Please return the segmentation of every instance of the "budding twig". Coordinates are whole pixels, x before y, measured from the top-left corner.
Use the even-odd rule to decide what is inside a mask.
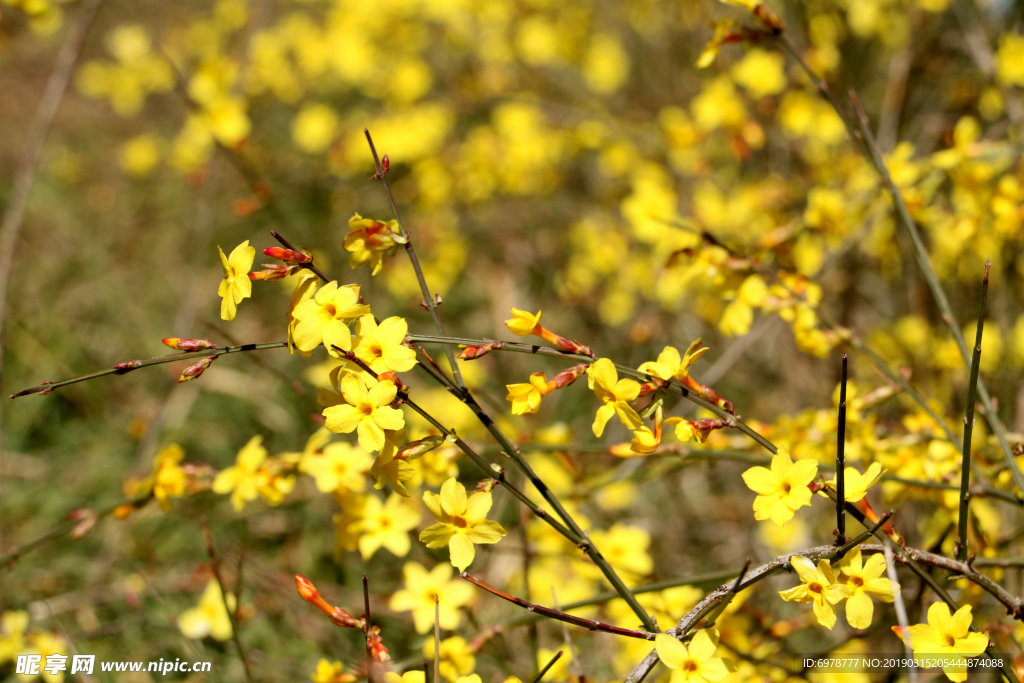
[[[657,633],[627,629],[580,617],[532,603],[504,592],[470,575],[466,572],[461,572],[460,577],[485,590],[512,603],[523,607],[529,611],[560,621],[582,627],[592,631],[598,631],[628,637],[652,641],[656,638]]]
[[[976,334],[976,339],[972,358],[964,427],[959,515],[958,537],[956,546],[958,560],[963,561],[967,558],[968,544],[967,534],[968,528],[968,518],[971,452],[975,406],[978,386],[984,322],[986,312],[990,265],[990,260],[986,260]]]
[[[846,543],[845,530],[845,446],[847,381],[848,358],[845,353],[842,358],[842,373],[838,414],[836,477],[837,485],[836,509],[837,523],[837,532],[835,544],[841,546]]]
[[[326,282],[331,282],[330,278],[321,271],[312,261],[308,263],[301,263],[300,266],[309,270]],[[270,234],[286,248],[294,251],[298,251],[290,242],[277,232],[272,230]]]

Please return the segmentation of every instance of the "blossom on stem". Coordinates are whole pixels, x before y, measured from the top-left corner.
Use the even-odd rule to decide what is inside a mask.
[[[798,508],[810,505],[811,495],[808,485],[817,474],[817,462],[805,458],[794,463],[785,449],[780,447],[773,458],[770,469],[758,466],[749,469],[742,474],[745,484],[759,495],[754,500],[753,509],[757,520],[769,519],[781,526],[791,519]]]
[[[487,544],[496,543],[507,533],[500,524],[485,518],[492,504],[492,495],[488,492],[476,492],[467,498],[465,487],[453,478],[449,478],[441,487],[440,495],[427,491],[423,497],[424,503],[438,521],[421,532],[419,539],[430,548],[449,547],[451,564],[463,572],[475,558],[475,543]]]
[[[672,672],[671,683],[715,683],[727,677],[730,672],[723,658],[714,657],[717,649],[718,635],[714,631],[709,635],[708,629],[702,629],[694,635],[688,646],[668,634],[659,634],[656,639],[656,648],[660,659]]]
[[[506,385],[508,392],[506,398],[512,403],[511,410],[512,414],[519,415],[530,413],[536,413],[540,406],[542,398],[552,390],[544,372],[538,372],[531,375],[528,383],[523,383]]]
[[[407,458],[401,452],[405,437],[405,429],[397,431],[385,431],[385,443],[377,457],[370,467],[370,474],[375,482],[373,486],[377,489],[383,489],[386,483],[390,482],[395,492],[404,497],[410,496],[405,484],[415,476],[415,469],[407,462]]]
[[[628,378],[619,379],[613,363],[607,357],[598,360],[587,369],[588,379],[588,386],[603,403],[602,407],[598,409],[592,428],[595,436],[601,436],[609,419],[616,414],[625,426],[632,430],[638,430],[642,425],[641,418],[629,404],[639,396],[640,384]]]
[[[415,562],[407,562],[403,568],[404,588],[395,592],[389,604],[390,609],[397,611],[411,611],[416,633],[426,633],[433,629],[435,618],[435,596],[439,599],[437,604],[440,628],[447,630],[453,630],[459,626],[461,619],[460,608],[470,603],[474,597],[472,585],[458,578],[452,580],[452,566],[448,564],[439,564],[428,572],[425,567]]]
[[[518,336],[529,336],[534,334],[534,330],[539,326],[539,321],[542,315],[542,310],[535,314],[523,310],[512,308],[513,318],[504,321],[504,322],[509,331]]]
[[[292,315],[296,322],[292,331],[295,346],[301,351],[311,351],[322,343],[332,355],[336,355],[335,346],[347,351],[351,349],[351,333],[348,326],[348,321],[368,313],[370,308],[359,303],[359,285],[348,285],[339,287],[337,281],[332,281],[319,289],[313,298],[306,298],[295,304]]]
[[[927,616],[927,624],[917,624],[909,628],[911,641],[915,654],[926,654],[933,657],[937,655],[951,655],[965,657],[973,657],[982,654],[988,647],[988,637],[980,633],[970,633],[969,629],[973,618],[971,605],[965,605],[951,615],[949,608],[944,602],[936,602],[930,606]],[[967,659],[960,659],[942,669],[950,680],[959,683],[967,680]]]
[[[379,374],[387,371],[402,372],[410,370],[417,362],[414,351],[403,344],[408,331],[408,324],[403,318],[396,316],[385,319],[378,326],[372,314],[366,314],[359,318],[355,326],[356,338],[353,350],[357,358]]]
[[[846,502],[858,502],[865,498],[868,490],[879,481],[884,471],[878,462],[871,464],[863,475],[855,467],[845,467],[844,472],[844,495]],[[837,476],[835,475],[827,482],[833,490],[837,490]]]
[[[232,632],[231,620],[225,605],[225,601],[219,584],[216,579],[210,579],[207,584],[197,606],[182,612],[178,617],[179,628],[186,637],[194,639],[199,639],[209,636],[220,641],[225,641],[231,638]],[[235,596],[230,593],[226,597],[227,606],[234,610],[236,602]]]
[[[222,494],[231,493],[231,501],[235,510],[240,512],[248,501],[255,500],[259,494],[259,471],[260,467],[267,457],[267,451],[262,445],[262,436],[257,435],[251,438],[236,456],[236,463],[220,472],[213,481],[212,489],[215,493]]]
[[[346,403],[329,407],[323,411],[327,429],[336,433],[350,433],[357,430],[359,442],[363,449],[369,452],[381,450],[385,443],[384,430],[398,430],[403,428],[405,423],[402,411],[388,405],[396,398],[397,388],[393,382],[386,380],[374,383],[368,390],[361,380],[353,375],[346,375],[341,381],[341,393]]]
[[[295,575],[297,591],[302,599],[312,604],[326,614],[334,624],[341,627],[362,628],[362,622],[351,615],[340,607],[330,605],[319,593],[314,585],[308,579],[301,575]]]
[[[255,255],[255,248],[249,246],[248,239],[232,250],[230,256],[226,256],[220,246],[218,249],[224,272],[224,277],[218,288],[218,296],[222,297],[221,310],[221,319],[226,320],[233,320],[236,314],[238,305],[243,299],[251,296],[251,282],[248,276],[248,272],[253,263]]]
[[[836,621],[835,605],[850,597],[850,590],[846,585],[837,582],[829,561],[825,559],[820,560],[816,567],[810,559],[800,556],[792,556],[789,563],[797,573],[802,583],[792,589],[778,592],[784,600],[805,603],[813,603],[814,614],[820,624],[831,630],[834,626]]]
[[[381,270],[384,256],[393,254],[398,244],[404,244],[406,240],[400,236],[397,221],[393,220],[385,222],[362,218],[357,212],[348,222],[349,231],[344,240],[344,249],[350,253],[348,265],[352,270],[371,263],[371,275],[375,276]]]
[[[642,364],[638,369],[641,372],[666,381],[674,378],[683,381],[689,376],[688,369],[704,354],[709,351],[709,347],[700,348],[703,341],[699,338],[691,344],[681,358],[677,349],[667,345],[659,355],[656,361],[649,361]]]
[[[397,494],[391,494],[383,504],[377,496],[368,496],[361,511],[361,518],[349,527],[349,531],[355,531],[359,533],[358,548],[364,561],[369,559],[379,548],[384,547],[397,557],[403,557],[408,554],[411,545],[408,533],[420,523],[421,514],[418,509]]]
[[[860,547],[855,547],[844,557],[838,566],[839,572],[839,581],[844,582],[852,594],[846,603],[846,615],[848,623],[855,628],[864,629],[870,626],[873,613],[872,597],[884,602],[891,603],[899,590],[899,584],[893,584],[888,578],[881,578],[887,569],[884,556],[877,554],[873,555],[864,563]]]

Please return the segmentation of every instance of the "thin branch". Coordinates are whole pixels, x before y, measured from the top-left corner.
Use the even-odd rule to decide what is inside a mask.
[[[373,667],[374,661],[369,638],[372,624],[371,619],[370,605],[367,576],[364,573],[362,579],[364,602],[364,617],[363,626],[365,647],[367,678],[368,683],[373,683]]]
[[[978,321],[976,331],[976,340],[971,364],[966,411],[964,422],[964,432],[958,528],[958,536],[956,544],[957,556],[960,561],[966,561],[968,548],[968,521],[970,490],[970,474],[971,452],[975,408],[979,375],[985,314],[986,314],[989,274],[991,262],[986,260]]]
[[[837,489],[836,507],[837,527],[835,545],[842,546],[846,543],[845,528],[845,447],[847,383],[848,365],[848,358],[845,353],[842,358],[842,370],[839,407],[838,412],[837,447],[836,473]]]
[[[897,620],[902,630],[905,653],[912,653],[913,649],[909,627],[909,621],[905,605],[903,601],[896,570],[891,542],[886,542],[883,548],[886,560],[887,575],[891,583],[895,587],[894,594],[894,606],[897,616]],[[910,683],[918,683],[917,668],[912,662],[908,672]]]
[[[440,674],[440,636],[439,613],[439,597],[436,593],[434,597],[435,607],[434,634],[434,683],[438,683],[441,681]]]
[[[879,518],[879,519],[871,528],[860,534],[838,550],[830,559],[831,564],[839,561],[850,551],[878,532],[895,513],[895,510],[890,510]]]
[[[546,674],[561,657],[563,655],[563,651],[559,650],[533,680],[532,683],[539,683],[543,678]]]
[[[208,554],[213,572],[221,591],[223,604],[230,621],[232,638],[236,647],[245,672],[247,683],[253,683],[253,679],[246,654],[238,634],[237,623],[234,618],[236,612],[229,607],[228,600],[228,592],[220,568],[220,562],[217,555],[212,535],[205,515],[201,515],[200,521]]]
[[[326,282],[331,282],[330,278],[319,269],[313,262],[299,264],[303,267],[309,270]],[[287,249],[294,251],[299,251],[285,238],[276,231],[271,230],[269,234],[273,237]]]
[[[510,602],[526,609],[530,612],[536,613],[549,618],[578,626],[594,631],[651,641],[655,640],[657,633],[623,628],[584,618],[532,603],[504,592],[470,575],[466,572],[462,572],[460,577],[485,590]]]
[[[169,363],[181,360],[199,359],[205,357],[217,357],[228,354],[282,348],[287,348],[288,342],[266,342],[264,343],[251,343],[219,348],[173,354],[123,362],[106,369],[55,382],[44,382],[36,386],[11,395],[11,399],[33,394],[40,393],[45,395],[51,393],[55,389],[69,385],[113,374],[122,375],[140,368]]]
[[[751,558],[748,558],[732,586],[730,592],[707,617],[706,622],[709,627],[715,624],[720,616],[736,596],[752,561]]]

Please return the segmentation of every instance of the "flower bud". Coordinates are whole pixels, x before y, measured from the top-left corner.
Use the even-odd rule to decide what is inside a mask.
[[[548,384],[550,390],[563,388],[570,385],[586,372],[588,364],[581,364],[561,372],[554,376]]]
[[[583,355],[593,358],[596,356],[589,347],[585,346],[574,340],[569,340],[563,337],[555,335],[554,339],[550,340],[558,349],[569,352]]]
[[[391,659],[390,655],[387,649],[384,645],[380,636],[380,626],[374,625],[366,635],[367,644],[374,659],[379,662],[384,662]]]
[[[266,270],[250,272],[248,274],[250,281],[266,281],[270,282],[280,280],[294,273],[294,268],[283,266],[276,264],[263,264]]]
[[[384,175],[388,174],[390,164],[389,157],[386,153],[382,158],[381,163]]]
[[[271,247],[263,249],[263,254],[272,258],[288,263],[296,264],[309,263],[313,261],[312,257],[307,253],[280,247]]]
[[[94,509],[90,508],[81,508],[68,513],[67,518],[71,521],[78,521],[78,524],[71,530],[70,537],[75,540],[82,538],[94,527],[97,521],[97,515]]]
[[[207,356],[187,367],[182,373],[178,380],[179,383],[190,381],[199,377],[210,366],[217,356]]]
[[[205,339],[192,339],[170,338],[165,338],[161,342],[169,347],[177,350],[189,352],[208,349],[216,349],[217,346]]]
[[[435,435],[405,444],[396,454],[394,459],[401,460],[414,460],[443,445],[446,441],[445,435]]]
[[[488,354],[493,350],[497,350],[502,348],[502,342],[492,342],[487,344],[467,346],[468,345],[459,345],[463,349],[457,357],[460,360],[471,360],[476,359]]]

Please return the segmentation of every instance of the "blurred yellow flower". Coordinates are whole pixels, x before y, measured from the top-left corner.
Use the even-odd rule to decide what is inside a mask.
[[[379,548],[383,547],[399,558],[407,555],[411,545],[408,533],[420,523],[421,513],[397,494],[392,493],[383,504],[377,495],[367,496],[361,511],[361,518],[352,524],[350,529],[359,533],[358,548],[364,561],[372,557]]]
[[[492,505],[492,496],[490,492],[478,491],[467,498],[465,487],[454,478],[450,478],[441,487],[440,495],[428,491],[424,492],[423,501],[438,522],[424,529],[419,538],[429,548],[449,547],[451,564],[463,572],[475,558],[475,543],[488,544],[497,543],[507,532],[496,522],[485,518]]]
[[[743,59],[732,68],[731,73],[736,82],[743,87],[755,98],[759,98],[780,93],[785,89],[787,82],[785,72],[785,58],[780,54],[756,48],[748,50]]]
[[[124,170],[133,176],[142,177],[149,175],[160,161],[160,139],[150,134],[143,134],[130,139],[122,145],[119,151],[119,163]]]
[[[404,671],[401,675],[393,671],[384,672],[384,683],[426,683],[425,672],[421,670]]]
[[[1006,33],[1000,37],[998,51],[996,57],[996,71],[997,79],[1004,85],[1024,86],[1024,37],[1016,33]]]
[[[349,673],[343,673],[344,667],[342,663],[336,660],[332,663],[325,658],[321,658],[318,663],[316,670],[309,676],[314,683],[352,683],[358,679],[356,675]]]
[[[459,636],[454,636],[441,641],[439,650],[440,670],[442,677],[453,683],[461,676],[469,674],[475,667],[476,661],[469,644],[465,639]],[[423,652],[426,659],[433,662],[435,651],[434,638],[428,638],[423,645]]]
[[[251,438],[238,453],[236,459],[236,464],[225,469],[218,474],[212,483],[212,489],[215,493],[222,494],[231,493],[231,501],[235,510],[239,512],[244,508],[246,502],[256,499],[259,495],[260,467],[267,457],[267,451],[262,445],[262,436],[257,435]]]
[[[364,490],[368,473],[373,461],[372,456],[357,446],[341,441],[323,446],[321,453],[305,457],[299,465],[299,470],[314,477],[317,489],[325,493],[330,493],[341,489],[345,491],[360,492]]]
[[[228,613],[220,586],[216,579],[210,579],[196,607],[189,609],[179,615],[178,624],[181,631],[187,638],[200,639],[209,636],[220,641],[225,641],[231,638],[232,634],[231,620]],[[235,596],[228,592],[227,599],[227,607],[234,611],[236,603]]]
[[[232,250],[230,257],[226,257],[222,249],[218,247],[224,273],[224,278],[221,282],[218,289],[218,296],[222,296],[221,315],[222,320],[233,320],[236,314],[238,305],[243,299],[251,296],[251,282],[248,277],[248,273],[253,263],[255,255],[255,248],[249,246],[248,239]]]
[[[152,491],[160,506],[166,513],[172,510],[171,498],[181,498],[185,493],[186,478],[184,470],[180,467],[180,463],[184,457],[184,451],[178,444],[168,444],[153,460]]]
[[[312,154],[317,154],[326,150],[334,140],[340,122],[338,116],[332,108],[322,103],[304,105],[295,116],[292,121],[291,132],[292,140],[302,151]]]
[[[403,581],[404,588],[394,593],[389,604],[390,609],[397,611],[411,611],[417,633],[427,633],[433,629],[435,621],[435,597],[438,597],[439,623],[443,630],[453,630],[459,626],[461,619],[460,608],[470,603],[474,597],[473,585],[458,578],[452,580],[452,566],[448,564],[439,564],[429,572],[417,562],[407,562],[403,568]]]
[[[385,222],[361,217],[357,212],[348,221],[349,231],[344,240],[344,249],[350,253],[348,264],[352,270],[367,264],[371,264],[371,276],[377,275],[382,268],[384,255],[393,253],[397,246],[406,242],[400,235],[397,219]]]

